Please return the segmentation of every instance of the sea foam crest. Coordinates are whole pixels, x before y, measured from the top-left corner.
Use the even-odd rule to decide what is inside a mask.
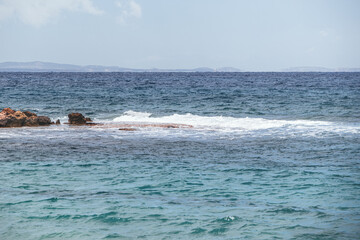
[[[323,121],[299,120],[272,120],[261,118],[241,118],[218,116],[204,116],[194,115],[189,113],[185,114],[175,114],[167,116],[157,117],[153,117],[151,113],[143,112],[137,112],[129,110],[120,116],[113,119],[113,122],[151,123],[165,123],[184,124],[191,125],[197,128],[213,129],[244,130],[262,130],[276,128],[274,129],[283,128],[289,128],[295,130],[315,130],[337,132],[344,132],[360,133],[360,124],[348,124]]]

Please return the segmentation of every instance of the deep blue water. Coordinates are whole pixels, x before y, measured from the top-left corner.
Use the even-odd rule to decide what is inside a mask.
[[[110,127],[73,127],[66,125],[32,128],[14,128],[0,129],[0,239],[228,239],[359,239],[360,225],[360,73],[0,73],[0,108],[9,107],[18,110],[28,110],[65,122],[69,112],[80,112]],[[122,122],[175,123],[194,125],[191,129],[140,128],[132,132],[119,131],[113,124]]]

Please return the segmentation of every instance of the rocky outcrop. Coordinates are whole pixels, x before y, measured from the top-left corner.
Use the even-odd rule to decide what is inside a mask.
[[[57,120],[56,123],[52,122],[49,117],[45,116],[38,116],[34,113],[29,111],[16,111],[10,108],[4,108],[0,113],[0,127],[11,127],[34,126],[47,126],[53,124],[60,124],[60,120]],[[95,123],[94,124],[90,118],[86,118],[80,113],[72,113],[68,115],[69,118],[68,123],[72,125],[84,125],[97,127],[102,128],[117,128],[122,131],[135,131],[141,128],[152,128],[156,127],[163,128],[193,128],[192,125],[181,124],[161,123],[117,123],[111,124]]]
[[[51,124],[51,121],[49,117],[45,116],[37,116],[37,114],[27,111],[23,112],[19,111],[15,111],[10,108],[4,108],[0,113],[0,127],[12,127],[33,126],[47,126]]]
[[[89,118],[85,118],[81,113],[70,113],[68,116],[69,120],[68,118],[68,123],[74,125],[84,125],[88,123],[90,123],[93,121]]]

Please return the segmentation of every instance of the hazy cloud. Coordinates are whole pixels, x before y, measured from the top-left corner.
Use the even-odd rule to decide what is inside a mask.
[[[84,12],[89,14],[98,15],[102,14],[103,12],[94,6],[91,0],[0,0],[0,20],[4,20],[13,18],[17,18],[26,24],[39,27],[46,24],[52,19],[58,17],[62,12],[69,11],[77,11]]]
[[[329,34],[330,33],[326,30],[322,30],[318,33],[323,37],[327,37]]]
[[[142,9],[140,5],[133,0],[128,0],[130,1],[119,1],[115,2],[116,6],[120,8],[121,10],[120,14],[121,15],[117,16],[117,22],[121,24],[125,24],[128,20],[128,19],[135,18],[141,18],[142,14]]]
[[[311,47],[306,50],[307,52],[307,53],[311,54],[315,51],[315,47]]]

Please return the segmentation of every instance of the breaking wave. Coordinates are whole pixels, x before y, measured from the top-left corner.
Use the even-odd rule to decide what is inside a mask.
[[[196,128],[207,129],[230,130],[235,130],[251,131],[273,129],[279,129],[308,130],[315,130],[335,132],[360,133],[360,124],[350,123],[344,123],[324,121],[300,120],[273,120],[261,118],[241,118],[218,116],[204,116],[194,115],[189,113],[185,114],[175,114],[167,116],[158,117],[154,117],[152,113],[142,112],[136,112],[131,110],[125,112],[120,116],[113,119],[112,122],[121,122],[144,123],[164,123],[185,124],[194,126]]]

